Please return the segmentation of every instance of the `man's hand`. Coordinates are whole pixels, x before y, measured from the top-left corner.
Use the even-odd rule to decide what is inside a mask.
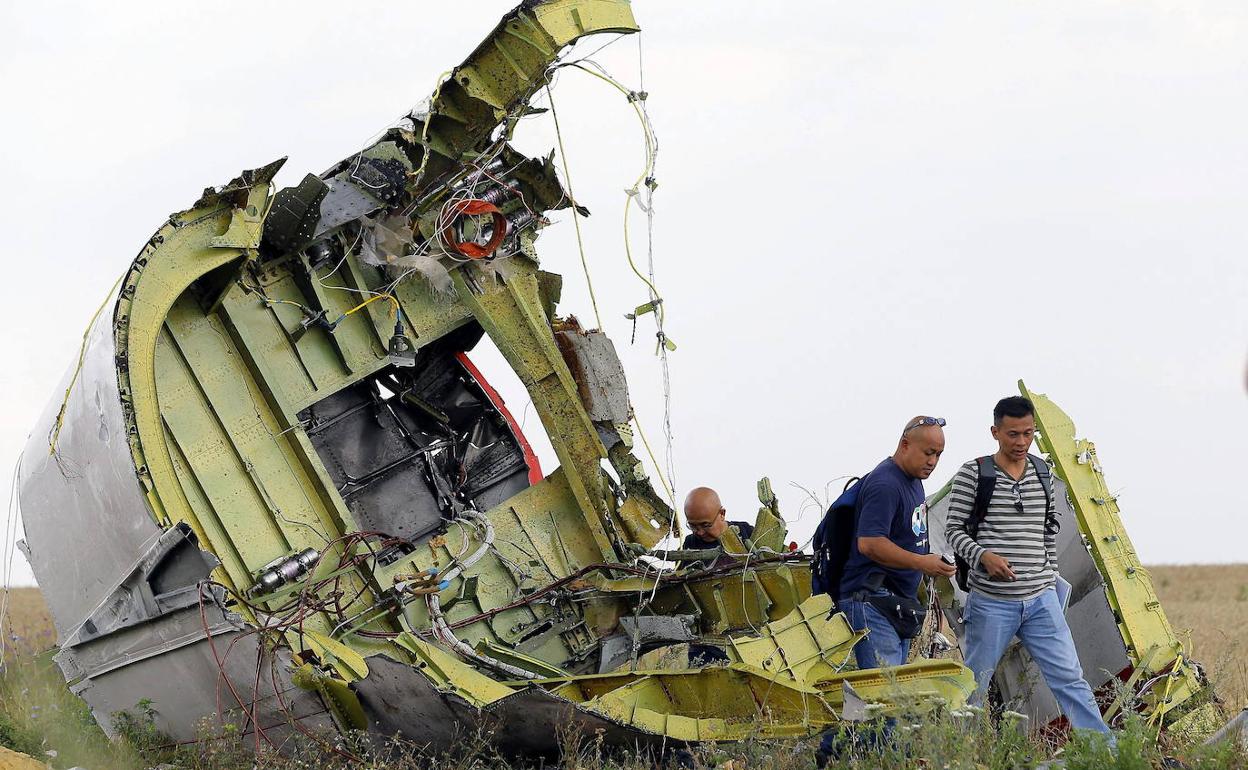
[[[980,560],[980,564],[987,572],[990,579],[1007,582],[1015,580],[1015,574],[1008,560],[990,551],[984,551]]]
[[[858,547],[861,554],[882,565],[898,569],[917,569],[930,577],[951,577],[956,574],[956,567],[944,561],[939,554],[918,555],[897,545],[886,537],[880,536],[858,537]]]
[[[944,561],[939,554],[929,554],[918,557],[918,568],[926,575],[930,577],[951,577],[955,575],[956,571],[955,566]]]

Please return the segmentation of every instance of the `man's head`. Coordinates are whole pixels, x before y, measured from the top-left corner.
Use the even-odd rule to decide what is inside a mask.
[[[998,402],[993,412],[994,423],[991,429],[991,435],[999,444],[1000,453],[1006,458],[1012,460],[1021,460],[1026,457],[1033,441],[1036,426],[1033,405],[1028,399],[1017,396],[1005,397]]]
[[[900,468],[909,476],[920,479],[927,479],[935,469],[945,446],[943,431],[944,419],[919,415],[909,420],[904,427],[893,459]]]
[[[727,527],[726,514],[718,495],[713,489],[706,487],[697,487],[689,492],[684,503],[684,511],[687,523],[692,533],[699,539],[709,544],[717,542]]]

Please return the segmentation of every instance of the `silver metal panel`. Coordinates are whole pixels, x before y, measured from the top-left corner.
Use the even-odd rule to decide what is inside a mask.
[[[323,181],[329,186],[329,191],[320,203],[320,217],[313,238],[319,237],[339,226],[380,208],[385,204],[358,186],[340,177],[334,177]]]
[[[19,499],[31,566],[51,614],[60,639],[64,640],[107,596],[160,535],[138,481],[127,440],[118,387],[112,323],[114,295],[91,329],[81,368],[67,401],[55,457],[49,454],[49,436],[78,361],[74,361],[31,433],[22,458],[19,480]]]
[[[630,418],[630,407],[625,373],[613,343],[606,335],[599,331],[586,332],[577,329],[556,332],[556,340],[577,384],[579,395],[592,421],[607,424],[627,423]]]
[[[1026,714],[1034,725],[1039,727],[1047,724],[1062,714],[1054,696],[1043,680],[1038,668],[1027,653],[1016,640],[1007,650],[997,668],[993,679],[1001,694],[1004,708]]]
[[[1212,745],[1225,740],[1235,740],[1243,747],[1248,749],[1248,708],[1245,708],[1205,741],[1205,745]]]
[[[1125,646],[1104,590],[1091,592],[1068,608],[1066,614],[1085,677],[1094,690],[1114,678],[1131,664]]]
[[[952,550],[948,545],[945,532],[950,502],[950,495],[946,493],[937,500],[928,499],[928,523],[929,545],[930,552],[953,554]],[[957,595],[962,596],[960,590]]]
[[[243,623],[226,621],[219,609],[210,603],[201,618],[198,607],[180,610],[163,616],[155,621],[124,629],[89,642],[73,647],[62,647],[54,657],[67,681],[73,683],[88,678],[93,678],[165,652],[205,640],[209,633],[214,637],[227,632],[241,630]],[[124,704],[122,709],[134,704]]]
[[[233,723],[242,735],[254,735],[254,729],[246,714],[253,711],[264,733],[261,744],[279,746],[295,732],[290,723],[296,717],[304,730],[336,731],[333,721],[318,695],[294,687],[290,680],[291,663],[288,650],[280,650],[275,658],[259,649],[256,635],[225,628],[220,612],[209,606],[205,615],[213,635],[210,643],[203,630],[198,610],[182,611],[140,628],[127,630],[76,649],[72,668],[61,654],[59,661],[68,676],[72,670],[94,666],[98,674],[71,687],[86,701],[100,725],[111,737],[114,714],[134,709],[141,700],[150,700],[158,729],[178,741],[189,741],[222,734],[223,725]]]

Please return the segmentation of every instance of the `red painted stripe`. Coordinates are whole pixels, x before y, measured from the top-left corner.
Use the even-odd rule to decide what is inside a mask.
[[[540,466],[540,462],[523,433],[520,426],[507,408],[501,395],[488,383],[479,370],[471,361],[463,351],[455,353],[456,359],[464,366],[470,376],[483,390],[493,405],[503,416],[520,446],[528,469],[528,478],[531,486],[543,480],[544,476]]]

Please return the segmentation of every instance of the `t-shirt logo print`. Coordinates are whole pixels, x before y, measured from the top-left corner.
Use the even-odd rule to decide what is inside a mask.
[[[917,536],[927,532],[927,506],[925,501],[915,508],[912,514],[912,531]]]

